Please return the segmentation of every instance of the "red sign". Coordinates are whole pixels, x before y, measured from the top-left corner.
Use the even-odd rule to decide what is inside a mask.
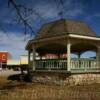
[[[0,62],[7,62],[7,57],[8,53],[6,52],[0,52]]]

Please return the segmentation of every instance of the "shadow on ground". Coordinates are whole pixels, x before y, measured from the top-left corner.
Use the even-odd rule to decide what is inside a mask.
[[[24,74],[25,75],[19,74],[16,74],[8,76],[8,78],[4,77],[5,78],[1,79],[0,88],[0,90],[11,90],[15,88],[22,88],[26,87],[28,80],[26,77],[28,75]]]
[[[33,78],[28,76],[30,75],[26,74],[13,74],[15,75],[11,75],[6,79],[14,81],[16,81],[14,80],[18,81],[31,82],[31,78]]]
[[[8,78],[8,80],[15,80],[19,81],[20,79],[21,74],[17,74],[13,75],[10,75]]]

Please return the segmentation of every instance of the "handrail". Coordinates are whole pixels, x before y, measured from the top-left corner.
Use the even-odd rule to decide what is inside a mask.
[[[36,68],[36,69],[51,70],[55,70],[53,69],[58,70],[56,69],[61,70],[67,70],[67,59],[65,58],[61,58],[59,59],[47,59],[39,60],[35,60]],[[71,64],[70,69],[73,70],[89,70],[100,69],[97,65],[98,62],[97,61],[95,58],[78,58],[80,59],[76,58],[72,58],[70,62],[70,66]]]

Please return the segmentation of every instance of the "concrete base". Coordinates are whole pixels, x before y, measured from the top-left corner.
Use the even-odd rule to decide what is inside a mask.
[[[87,84],[100,83],[100,73],[86,73],[78,74],[66,73],[54,72],[56,73],[52,72],[38,72],[34,71],[33,74],[33,82],[44,83],[45,84],[49,84],[64,85],[82,85]]]

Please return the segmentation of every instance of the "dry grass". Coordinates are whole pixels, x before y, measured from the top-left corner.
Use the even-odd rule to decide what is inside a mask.
[[[0,96],[0,100],[100,100],[100,84],[96,84],[80,86],[65,86],[49,85],[37,83],[34,83],[30,84],[32,83],[19,82],[15,80],[16,81],[7,80],[7,77],[0,77],[0,91],[1,89]]]

